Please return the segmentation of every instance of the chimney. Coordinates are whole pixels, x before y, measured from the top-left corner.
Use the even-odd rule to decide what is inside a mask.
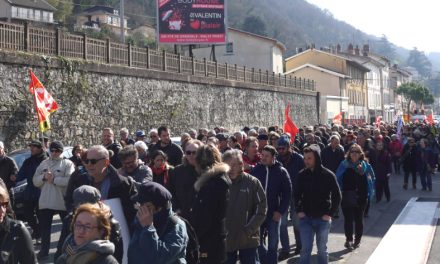
[[[359,56],[360,54],[360,50],[357,44],[355,50],[355,55]]]
[[[298,53],[302,53],[303,52],[303,48],[298,48]]]
[[[311,45],[312,50],[313,49],[315,49],[315,44],[313,42]]]
[[[336,49],[337,53],[340,53],[341,51],[341,45],[339,44],[338,43]]]
[[[370,51],[370,49],[369,44],[365,44],[364,46],[363,44],[363,56],[368,56],[368,55]]]
[[[349,54],[353,54],[354,53],[354,49],[352,44],[350,43],[348,46],[348,50],[347,50]]]

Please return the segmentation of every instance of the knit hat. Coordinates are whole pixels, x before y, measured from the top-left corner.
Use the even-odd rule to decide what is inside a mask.
[[[101,200],[101,195],[99,191],[99,190],[92,186],[87,185],[83,185],[74,190],[72,198],[73,198],[73,204],[75,208],[76,208],[85,203],[89,203],[94,204]]]
[[[145,137],[146,135],[144,131],[142,130],[138,130],[136,133],[136,137]]]
[[[148,182],[141,184],[138,188],[138,194],[133,197],[132,200],[141,204],[148,202],[154,203],[153,204],[157,207],[166,207],[170,200],[171,201],[172,197],[171,193],[163,186],[157,183],[153,182]]]
[[[62,152],[64,148],[63,144],[59,141],[54,141],[50,143],[49,149],[50,151],[57,150],[61,151]]]
[[[290,146],[290,140],[286,135],[282,135],[278,140],[277,142],[277,146],[281,146],[288,147]]]
[[[227,137],[229,136],[223,133],[220,133],[216,135],[216,137],[219,141],[223,141],[228,140],[229,137]]]

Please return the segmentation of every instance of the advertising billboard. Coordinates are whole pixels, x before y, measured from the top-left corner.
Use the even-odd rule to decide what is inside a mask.
[[[157,0],[157,17],[158,39],[159,43],[178,44],[220,44],[226,42],[226,0]]]

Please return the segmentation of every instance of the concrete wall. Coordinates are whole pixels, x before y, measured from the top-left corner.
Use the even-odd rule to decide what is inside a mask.
[[[287,88],[267,86],[194,76],[118,66],[36,56],[26,54],[0,53],[0,140],[4,141],[9,149],[23,148],[31,138],[37,137],[37,122],[32,97],[28,90],[29,80],[28,71],[31,67],[62,108],[51,116],[52,129],[50,138],[62,140],[68,146],[79,142],[88,145],[100,143],[101,128],[109,126],[116,130],[127,126],[132,132],[138,129],[151,129],[167,123],[171,128],[173,135],[179,135],[191,128],[223,126],[233,131],[246,126],[257,126],[284,125],[284,110],[287,102],[292,104],[290,116],[298,126],[317,124],[316,92],[296,91]]]

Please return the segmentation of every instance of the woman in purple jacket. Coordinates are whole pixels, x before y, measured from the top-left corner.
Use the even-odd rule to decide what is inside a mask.
[[[392,163],[390,154],[384,147],[384,141],[377,141],[375,148],[375,155],[370,155],[373,157],[370,161],[371,164],[375,173],[376,179],[375,183],[376,191],[376,201],[379,202],[381,201],[384,192],[388,203],[390,200],[390,195],[389,180],[391,173],[392,169]]]

